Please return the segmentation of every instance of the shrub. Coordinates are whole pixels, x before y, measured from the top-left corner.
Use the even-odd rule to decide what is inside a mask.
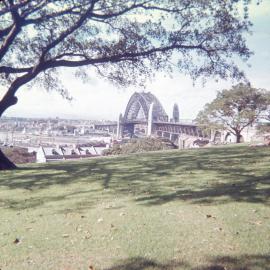
[[[114,145],[111,149],[108,149],[103,152],[104,155],[113,155],[126,154],[142,152],[154,151],[163,150],[173,149],[177,148],[170,140],[161,138],[139,138],[137,139],[132,139],[126,143],[122,144],[118,144]]]

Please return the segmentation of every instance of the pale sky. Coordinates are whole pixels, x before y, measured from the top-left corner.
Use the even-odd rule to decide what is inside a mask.
[[[214,99],[218,90],[229,89],[236,82],[228,81],[222,81],[216,82],[210,78],[204,86],[198,81],[194,87],[192,80],[178,72],[174,73],[172,79],[161,74],[157,74],[155,81],[147,84],[145,88],[135,88],[134,86],[124,89],[119,89],[99,78],[92,78],[91,81],[85,84],[79,78],[75,78],[67,68],[63,77],[63,83],[74,98],[72,102],[64,100],[59,94],[52,92],[48,93],[44,90],[34,87],[30,90],[24,88],[19,90],[17,95],[19,102],[5,113],[6,116],[35,117],[46,117],[77,118],[93,120],[102,119],[113,120],[117,120],[120,113],[124,113],[125,108],[131,95],[136,91],[150,91],[159,99],[170,118],[172,114],[173,103],[178,103],[180,110],[180,118],[185,119],[193,119],[206,103]],[[250,13],[251,19],[254,24],[253,29],[253,35],[248,37],[248,44],[250,48],[255,54],[249,61],[252,67],[243,66],[247,76],[253,86],[257,88],[264,88],[270,90],[270,0],[265,0],[259,5],[252,5]]]

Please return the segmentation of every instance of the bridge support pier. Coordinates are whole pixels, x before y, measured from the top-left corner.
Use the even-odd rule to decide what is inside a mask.
[[[185,149],[185,141],[183,138],[182,139],[180,135],[178,138],[178,149]]]
[[[148,116],[148,120],[147,131],[147,135],[149,138],[152,134],[153,116],[153,109],[154,103],[152,102],[149,109]]]
[[[122,114],[120,114],[119,117],[117,124],[117,139],[121,139],[123,135],[123,131],[122,118]]]

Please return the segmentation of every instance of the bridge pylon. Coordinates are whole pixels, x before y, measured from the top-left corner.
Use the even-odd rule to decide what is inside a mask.
[[[123,136],[123,129],[122,120],[123,116],[122,118],[122,113],[120,113],[117,124],[117,139],[121,139]]]
[[[149,108],[148,117],[147,132],[147,137],[150,137],[152,135],[153,121],[153,111],[154,103],[152,102]]]

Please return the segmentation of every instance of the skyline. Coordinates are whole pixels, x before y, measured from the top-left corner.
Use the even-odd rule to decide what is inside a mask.
[[[129,99],[134,92],[149,91],[155,95],[160,101],[169,117],[172,115],[172,109],[175,102],[179,105],[181,119],[193,119],[206,103],[214,99],[218,90],[227,89],[238,82],[226,81],[217,81],[216,83],[214,79],[208,79],[204,87],[199,81],[193,86],[192,80],[180,73],[176,71],[172,74],[172,78],[164,77],[164,74],[157,74],[156,79],[152,82],[148,82],[144,88],[137,88],[133,86],[124,89],[120,89],[99,78],[92,77],[87,84],[83,84],[81,78],[76,78],[72,75],[72,71],[65,69],[62,78],[63,83],[66,87],[74,99],[71,103],[64,99],[58,94],[53,91],[49,93],[35,86],[29,90],[25,87],[18,91],[18,104],[10,108],[4,115],[6,116],[29,117],[54,117],[84,119],[96,120],[100,119],[117,120],[120,113],[123,113]],[[249,69],[245,64],[239,63],[246,73],[247,77],[253,86],[257,88],[264,88],[269,90],[270,80],[270,31],[268,25],[270,25],[270,0],[265,0],[260,5],[252,4],[250,12],[250,17],[254,24],[252,31],[255,33],[247,38],[249,46],[255,53],[248,62],[251,66]]]

